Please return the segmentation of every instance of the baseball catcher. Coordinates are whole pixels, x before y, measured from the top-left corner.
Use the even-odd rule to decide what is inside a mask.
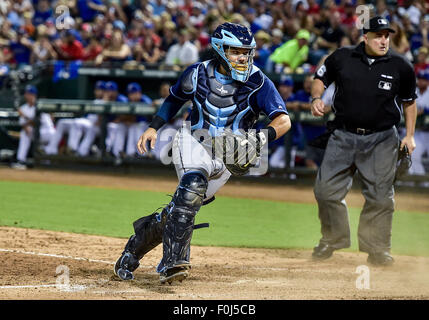
[[[122,280],[134,279],[133,273],[143,256],[159,244],[163,244],[163,256],[157,268],[162,283],[185,279],[188,275],[190,264],[190,245],[193,232],[195,217],[202,206],[214,200],[215,193],[227,182],[231,175],[241,175],[248,174],[252,168],[258,167],[263,160],[261,156],[263,148],[270,142],[284,135],[291,128],[290,120],[283,100],[272,82],[252,63],[256,45],[255,40],[248,28],[237,24],[225,23],[218,26],[212,35],[211,42],[216,58],[191,65],[182,74],[154,118],[149,128],[143,133],[138,143],[139,152],[143,154],[148,151],[148,144],[154,149],[157,138],[157,130],[174,117],[184,104],[190,100],[193,104],[192,110],[185,124],[174,137],[172,148],[172,157],[179,181],[178,186],[169,204],[160,211],[139,219],[134,224],[135,234],[131,236],[115,266],[115,274]],[[271,120],[265,129],[256,132],[253,128],[261,112]]]

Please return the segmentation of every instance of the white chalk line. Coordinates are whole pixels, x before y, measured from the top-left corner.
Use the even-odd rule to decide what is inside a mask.
[[[52,288],[52,287],[56,288],[60,291],[65,292],[74,292],[86,290],[89,287],[82,285],[72,285],[64,286],[56,284],[48,284],[44,285],[28,285],[0,286],[0,289],[20,289],[41,288]]]
[[[55,287],[58,285],[54,284],[50,284],[46,285],[27,285],[5,286],[0,286],[0,289],[14,289],[31,288],[38,288],[51,287]]]
[[[6,249],[0,248],[0,252],[4,252],[15,253],[31,255],[42,256],[59,258],[66,259],[70,259],[75,260],[92,262],[97,263],[109,264],[113,265],[116,263],[114,262],[101,260],[93,259],[78,257],[69,256],[54,254],[50,254],[37,252],[25,251],[18,250]]]
[[[38,252],[26,251],[10,249],[6,249],[0,248],[0,252],[5,252],[23,254],[39,256],[53,257],[55,258],[70,259],[79,261],[83,261],[113,265],[116,263],[114,262],[102,260],[79,257],[70,256],[55,254],[42,253]],[[279,271],[292,271],[292,269],[287,267],[265,267],[247,266],[243,266],[243,268],[250,269],[258,270]],[[240,267],[235,266],[223,265],[225,266],[218,266],[227,269],[236,269]],[[152,266],[139,265],[141,266],[138,268],[149,269],[155,268]],[[202,267],[206,265],[193,264],[193,266],[198,267]]]

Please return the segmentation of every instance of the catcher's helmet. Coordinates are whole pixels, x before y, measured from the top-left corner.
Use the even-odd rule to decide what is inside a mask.
[[[217,59],[231,76],[235,80],[245,82],[248,80],[250,73],[252,69],[254,52],[256,47],[256,42],[250,30],[246,27],[238,24],[228,23],[220,24],[213,33],[211,39],[211,44],[214,50]],[[232,62],[228,57],[228,52],[231,48],[248,49],[248,53],[246,55],[246,63]]]

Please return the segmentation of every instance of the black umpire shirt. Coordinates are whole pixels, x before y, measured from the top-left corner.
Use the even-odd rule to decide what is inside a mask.
[[[360,128],[378,131],[386,130],[400,123],[402,111],[402,102],[412,101],[416,99],[416,79],[412,65],[403,57],[396,53],[389,50],[387,54],[381,57],[376,57],[374,61],[370,63],[364,49],[366,45],[362,41],[358,46],[340,48],[333,52],[315,74],[315,78],[321,80],[326,88],[334,81],[336,88],[333,101],[332,109],[336,116],[334,123],[339,126],[344,126],[352,128]]]

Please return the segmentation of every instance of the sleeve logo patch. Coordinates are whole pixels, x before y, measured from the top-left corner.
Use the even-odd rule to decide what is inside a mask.
[[[323,65],[317,70],[317,74],[319,77],[323,77],[326,72],[326,67],[327,66]]]

